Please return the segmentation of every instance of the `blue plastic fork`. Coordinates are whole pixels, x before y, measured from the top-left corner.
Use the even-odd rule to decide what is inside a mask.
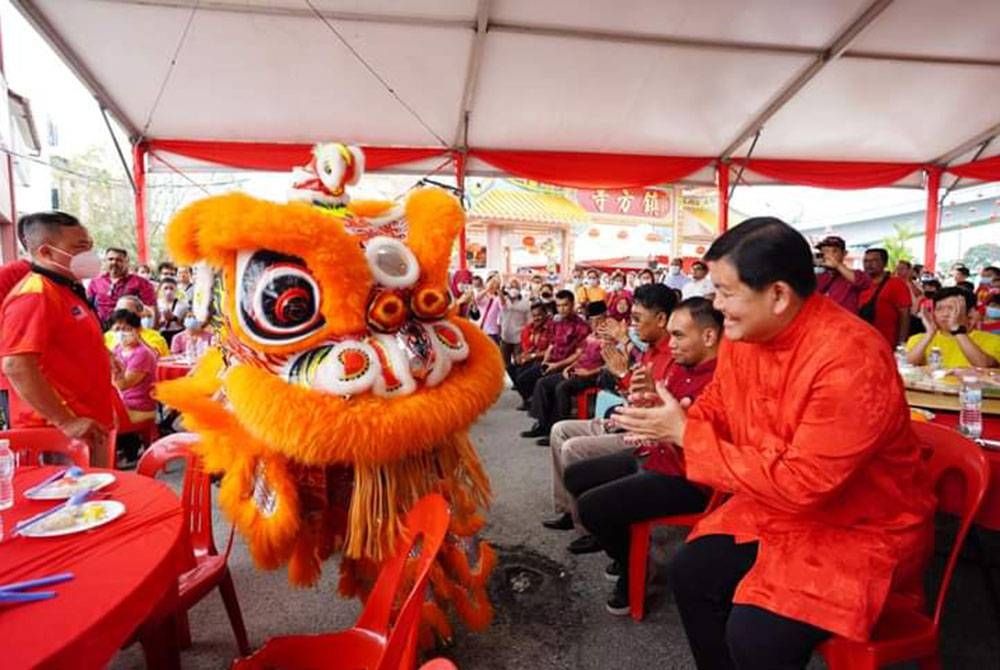
[[[46,486],[66,476],[79,477],[84,474],[84,470],[76,465],[68,468],[58,471],[38,484],[25,491],[25,495],[29,497]]]
[[[37,579],[24,581],[0,586],[0,605],[32,602],[54,598],[58,594],[54,591],[36,591],[24,592],[29,589],[61,583],[75,578],[73,573],[65,572]]]
[[[22,534],[28,528],[48,517],[63,510],[78,506],[84,502],[89,497],[93,491],[91,488],[86,490],[76,493],[65,502],[50,509],[27,519],[22,520],[16,524],[11,536],[15,537]]]

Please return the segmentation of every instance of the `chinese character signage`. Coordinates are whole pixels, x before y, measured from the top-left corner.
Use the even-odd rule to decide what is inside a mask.
[[[631,216],[647,218],[668,218],[672,216],[672,194],[666,190],[649,188],[637,188],[635,189],[612,189],[580,190],[576,191],[577,202],[583,209],[591,213],[615,216]]]

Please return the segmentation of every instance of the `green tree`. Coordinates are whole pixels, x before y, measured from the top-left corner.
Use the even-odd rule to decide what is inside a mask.
[[[882,243],[883,247],[887,250],[889,257],[889,263],[888,267],[891,271],[899,260],[911,260],[911,255],[908,248],[907,242],[916,236],[916,232],[910,227],[904,224],[893,224],[894,233],[883,238]]]
[[[965,253],[962,259],[962,263],[972,270],[976,270],[989,265],[996,265],[1000,260],[1000,244],[992,243],[985,243],[970,247]]]

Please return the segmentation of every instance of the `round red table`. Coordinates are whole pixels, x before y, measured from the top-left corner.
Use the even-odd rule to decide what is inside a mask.
[[[5,641],[0,664],[4,669],[35,668],[103,668],[144,621],[160,607],[169,610],[169,602],[176,597],[178,576],[189,564],[181,503],[177,495],[162,482],[115,470],[116,481],[100,492],[125,504],[126,514],[105,525],[83,533],[51,538],[9,537],[16,521],[52,507],[57,501],[27,501],[21,493],[51,474],[56,468],[21,468],[15,476],[15,506],[1,513],[5,535],[0,547],[0,585],[69,571],[76,578],[52,587],[58,594],[57,598],[25,604],[0,606],[0,639]]]
[[[156,382],[165,381],[186,376],[192,371],[193,365],[183,358],[171,357],[167,357],[158,361],[156,372]]]

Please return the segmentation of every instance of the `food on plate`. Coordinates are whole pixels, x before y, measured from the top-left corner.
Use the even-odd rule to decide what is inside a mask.
[[[107,513],[103,505],[98,502],[93,502],[64,509],[38,522],[36,528],[42,532],[49,532],[67,529],[77,526],[89,525],[104,519]]]

